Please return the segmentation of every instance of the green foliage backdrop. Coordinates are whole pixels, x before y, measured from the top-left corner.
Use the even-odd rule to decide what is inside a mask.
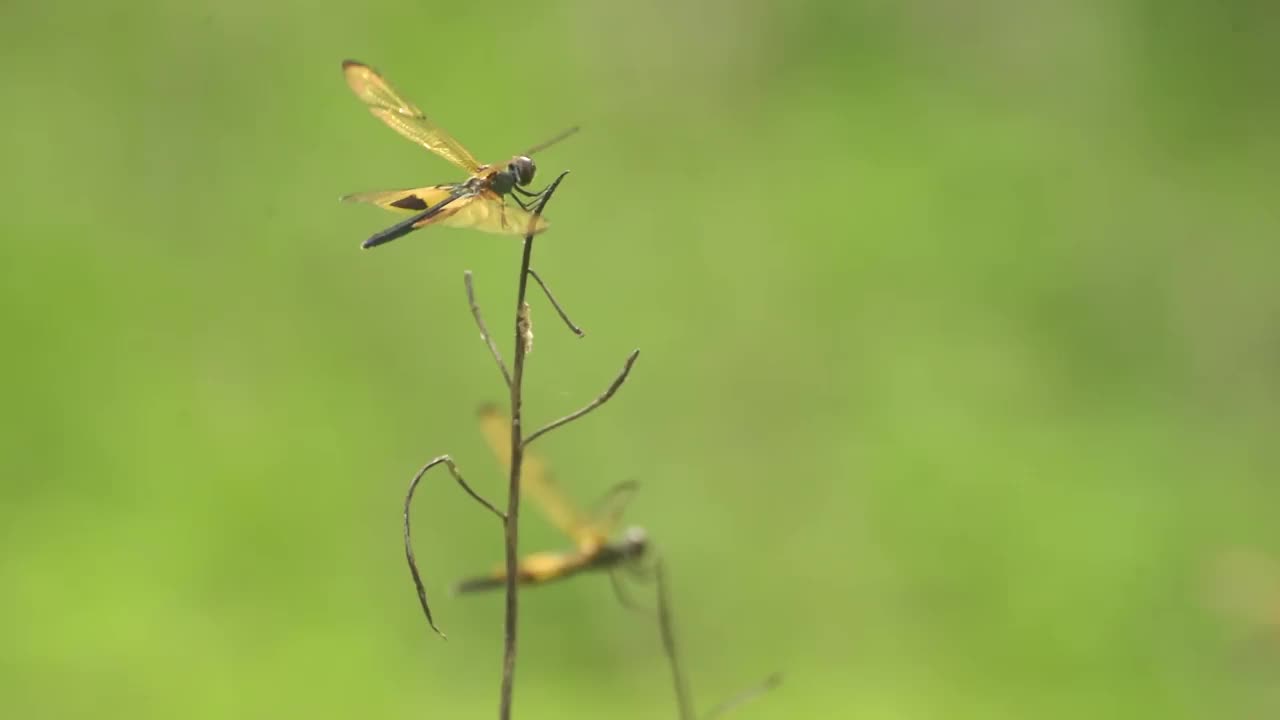
[[[420,495],[420,552],[449,642],[431,636],[421,619],[398,547],[398,502],[415,467],[447,451],[490,496],[502,483],[474,428],[475,406],[501,397],[500,382],[466,312],[461,273],[471,268],[493,325],[506,328],[518,252],[514,241],[451,229],[420,233],[370,253],[357,243],[392,217],[335,201],[341,193],[455,180],[455,170],[377,124],[348,93],[338,67],[347,56],[373,64],[484,159],[499,159],[575,122],[585,132],[539,157],[544,175],[571,168],[534,263],[589,335],[573,339],[540,301],[527,407],[535,420],[554,417],[598,393],[634,346],[644,351],[630,382],[603,411],[540,444],[567,489],[583,503],[626,477],[644,484],[628,518],[649,528],[668,557],[692,685],[703,707],[776,668],[789,675],[784,687],[737,718],[1225,718],[1275,715],[1280,644],[1236,608],[1241,581],[1266,569],[1220,571],[1222,557],[1280,558],[1277,422],[1280,412],[1280,173],[1280,15],[1264,3],[776,2],[319,3],[264,1],[8,2],[0,10],[0,51],[5,59],[0,277],[4,433],[0,433],[0,702],[12,718],[491,717],[497,706],[501,598],[449,599],[447,583],[500,560],[499,528],[440,477]],[[655,632],[616,605],[603,577],[526,593],[516,709],[519,718],[673,718],[674,707]],[[556,547],[555,533],[531,518],[524,548]]]

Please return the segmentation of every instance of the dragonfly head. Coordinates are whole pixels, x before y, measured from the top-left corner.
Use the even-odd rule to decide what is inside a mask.
[[[524,156],[517,156],[508,164],[508,170],[513,176],[517,184],[521,186],[527,185],[533,180],[536,170],[536,166],[534,162],[530,157]]]
[[[628,558],[637,558],[641,556],[646,552],[648,545],[648,539],[647,532],[642,528],[633,526],[626,529],[622,534],[621,547],[623,555]]]

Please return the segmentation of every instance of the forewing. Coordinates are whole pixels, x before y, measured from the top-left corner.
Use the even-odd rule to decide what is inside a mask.
[[[542,458],[525,452],[523,459],[521,478],[521,488],[540,508],[554,526],[578,544],[584,540],[583,533],[586,525],[578,511],[563,495],[552,479]],[[492,405],[485,405],[479,411],[480,428],[485,440],[504,468],[509,471],[511,462],[511,425],[509,417]]]
[[[580,128],[577,126],[573,126],[562,131],[556,135],[541,143],[530,148],[523,153],[524,156],[530,156],[542,151],[578,132]]]
[[[592,509],[589,522],[593,531],[606,538],[612,535],[620,523],[621,518],[626,508],[635,495],[638,489],[638,483],[632,480],[616,485],[608,490]]]
[[[402,97],[376,70],[359,62],[348,60],[343,62],[343,70],[347,81],[352,90],[368,107],[370,112],[403,136],[427,148],[471,174],[478,172],[481,165],[463,146],[446,132],[428,119],[422,111]]]

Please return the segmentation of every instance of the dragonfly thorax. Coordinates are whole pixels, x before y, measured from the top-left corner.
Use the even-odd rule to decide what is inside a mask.
[[[509,194],[516,185],[523,186],[527,185],[532,181],[536,171],[536,167],[532,159],[526,156],[517,156],[507,163],[506,167],[489,175],[487,181],[491,189],[501,195]]]

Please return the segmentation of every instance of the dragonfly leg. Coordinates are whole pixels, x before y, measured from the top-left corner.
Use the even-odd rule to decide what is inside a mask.
[[[527,210],[535,203],[543,199],[557,183],[553,183],[536,192],[532,192],[517,185],[512,187],[512,196],[514,200],[517,193],[525,198],[525,202],[517,201]]]
[[[650,562],[646,563],[639,559],[627,565],[627,569],[631,577],[636,581],[643,584],[649,584],[653,583],[657,575],[658,567],[660,561],[653,557]]]
[[[627,588],[623,579],[616,568],[609,571],[610,583],[616,598],[623,607],[629,610],[648,616],[655,616],[657,611],[637,601]]]

